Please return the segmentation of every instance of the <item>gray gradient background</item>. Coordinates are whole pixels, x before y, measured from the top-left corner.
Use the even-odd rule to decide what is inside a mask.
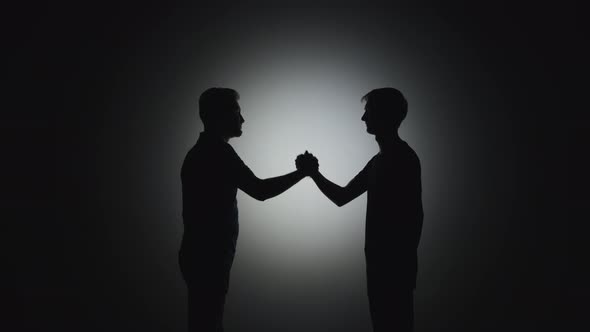
[[[46,32],[39,23],[35,31],[40,40],[52,40],[30,52],[42,50],[62,70],[48,71],[49,78],[60,72],[60,87],[67,111],[55,116],[57,193],[50,201],[57,206],[55,224],[38,226],[32,240],[38,243],[23,254],[35,260],[20,280],[25,309],[40,315],[26,320],[31,327],[49,324],[90,331],[182,331],[185,327],[185,291],[176,259],[182,228],[179,172],[184,156],[203,129],[196,112],[199,93],[214,85],[237,89],[245,121],[242,137],[229,141],[248,166],[262,179],[293,171],[295,156],[307,149],[317,156],[324,175],[344,186],[378,150],[373,137],[365,133],[360,97],[375,87],[392,86],[402,90],[409,102],[409,113],[400,134],[417,152],[422,162],[425,223],[419,254],[419,274],[416,294],[416,331],[529,331],[555,326],[565,312],[563,305],[566,232],[552,222],[561,219],[545,189],[558,185],[544,176],[557,161],[544,152],[561,144],[550,132],[548,112],[562,103],[562,72],[551,67],[557,55],[567,51],[567,33],[573,26],[567,9],[521,6],[392,8],[375,5],[355,8],[172,8],[150,7],[77,8],[73,16],[58,8],[50,20],[56,29]],[[228,331],[371,331],[365,285],[363,247],[366,194],[340,209],[327,200],[307,178],[282,195],[262,203],[238,192],[241,230],[224,320]],[[50,259],[36,258],[40,247]],[[547,16],[560,23],[547,26]]]

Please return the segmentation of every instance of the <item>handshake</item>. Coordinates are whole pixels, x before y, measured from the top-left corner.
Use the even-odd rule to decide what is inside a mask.
[[[298,155],[295,162],[297,170],[301,172],[305,176],[312,176],[318,173],[319,169],[319,165],[318,160],[315,156],[307,151],[304,152],[306,153]]]

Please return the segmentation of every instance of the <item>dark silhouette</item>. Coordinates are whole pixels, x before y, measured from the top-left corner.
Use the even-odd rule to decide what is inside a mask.
[[[198,140],[186,155],[181,172],[182,187],[184,232],[179,255],[180,268],[188,290],[188,321],[189,331],[209,332],[214,331],[223,331],[222,321],[225,298],[228,289],[230,272],[234,257],[238,235],[238,210],[236,196],[238,188],[259,201],[279,195],[301,180],[305,176],[298,170],[282,176],[261,180],[246,166],[228,142],[229,138],[242,136],[241,126],[244,122],[238,102],[239,96],[235,90],[224,88],[212,88],[205,91],[199,98],[199,113],[205,127]]]
[[[326,179],[319,171],[317,159],[307,152],[296,159],[297,168],[310,175],[320,190],[338,206],[343,206],[367,191],[367,202],[365,242],[367,285],[371,317],[374,331],[412,331],[414,323],[413,304],[413,292],[416,286],[417,266],[417,251],[423,223],[423,212],[421,196],[421,171],[419,159],[411,147],[398,136],[398,129],[407,114],[407,103],[401,92],[392,88],[384,88],[371,91],[361,99],[366,102],[362,119],[366,124],[368,133],[374,135],[379,146],[380,150],[354,178],[345,187],[341,187]]]

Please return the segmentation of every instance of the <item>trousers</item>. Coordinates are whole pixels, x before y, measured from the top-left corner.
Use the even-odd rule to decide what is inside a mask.
[[[223,315],[226,295],[229,287],[230,272],[233,261],[233,255],[209,256],[197,253],[183,252],[182,249],[179,253],[179,263],[182,276],[187,286],[188,318],[188,332],[223,332]]]
[[[374,332],[412,332],[414,329],[414,303],[415,271],[412,265],[404,266],[407,264],[386,264],[382,258],[367,257],[366,263],[367,287],[369,306],[372,324]]]

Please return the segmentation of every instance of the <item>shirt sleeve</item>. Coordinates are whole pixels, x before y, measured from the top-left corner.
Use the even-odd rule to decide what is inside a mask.
[[[359,173],[347,184],[345,188],[347,195],[353,199],[359,196],[367,191],[369,178],[369,173],[372,163],[373,159],[371,159]]]
[[[242,189],[251,187],[258,179],[255,175],[251,170],[243,161],[230,145],[230,160],[232,172],[236,187]]]

